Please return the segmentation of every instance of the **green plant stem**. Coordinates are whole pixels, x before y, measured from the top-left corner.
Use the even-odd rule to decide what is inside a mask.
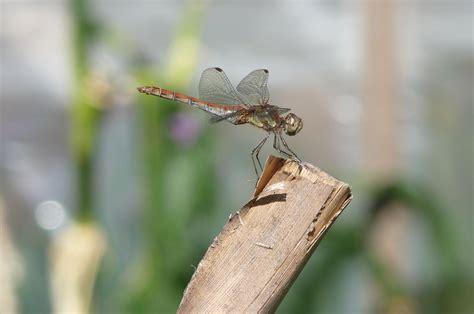
[[[72,156],[76,171],[77,193],[77,207],[76,218],[80,220],[88,220],[92,218],[93,204],[92,206],[93,192],[93,156],[98,127],[102,111],[98,99],[93,94],[92,74],[89,66],[88,49],[94,35],[94,26],[90,19],[90,9],[88,0],[71,0],[71,12],[73,24],[73,47],[74,81],[72,106],[71,115],[71,134]]]

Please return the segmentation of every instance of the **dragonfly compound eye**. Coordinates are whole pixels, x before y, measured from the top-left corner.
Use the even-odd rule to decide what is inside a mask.
[[[296,134],[302,129],[303,125],[302,119],[291,113],[289,113],[285,118],[285,126],[284,130],[287,135],[292,136]]]

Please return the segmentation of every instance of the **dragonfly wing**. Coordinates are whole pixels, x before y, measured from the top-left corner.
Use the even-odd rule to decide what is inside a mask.
[[[241,110],[237,110],[239,111],[232,112],[225,115],[214,115],[210,118],[209,122],[212,123],[217,123],[226,120],[232,123],[234,123],[239,117],[242,113]]]
[[[245,96],[236,91],[222,69],[215,67],[206,69],[202,74],[199,84],[199,98],[207,102],[228,105],[250,105],[249,99]]]
[[[269,92],[267,87],[267,83],[269,74],[268,70],[264,69],[258,69],[260,70],[255,70],[250,73],[238,84],[237,89],[238,92],[245,95],[249,98],[253,105],[258,104],[267,104],[269,100]]]
[[[276,110],[280,115],[286,113],[290,111],[292,109],[287,108],[283,108],[277,107]]]

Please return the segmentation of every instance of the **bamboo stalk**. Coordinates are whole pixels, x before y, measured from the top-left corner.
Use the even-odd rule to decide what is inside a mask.
[[[327,230],[352,198],[350,187],[309,164],[299,165],[297,162],[271,156],[266,163],[264,171],[252,198],[241,210],[231,217],[221,232],[214,240],[201,261],[185,291],[178,313],[202,312],[271,312],[275,310],[315,249]]]

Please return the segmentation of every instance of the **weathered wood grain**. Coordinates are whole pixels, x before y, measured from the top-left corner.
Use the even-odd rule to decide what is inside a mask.
[[[351,191],[348,185],[335,179],[314,166],[307,164],[301,165],[296,162],[271,156],[266,163],[264,171],[255,191],[254,197],[226,224],[220,234],[216,237],[198,266],[185,292],[178,311],[180,313],[203,312],[213,313],[218,312],[271,312],[275,310],[315,249],[324,234],[351,199]]]

